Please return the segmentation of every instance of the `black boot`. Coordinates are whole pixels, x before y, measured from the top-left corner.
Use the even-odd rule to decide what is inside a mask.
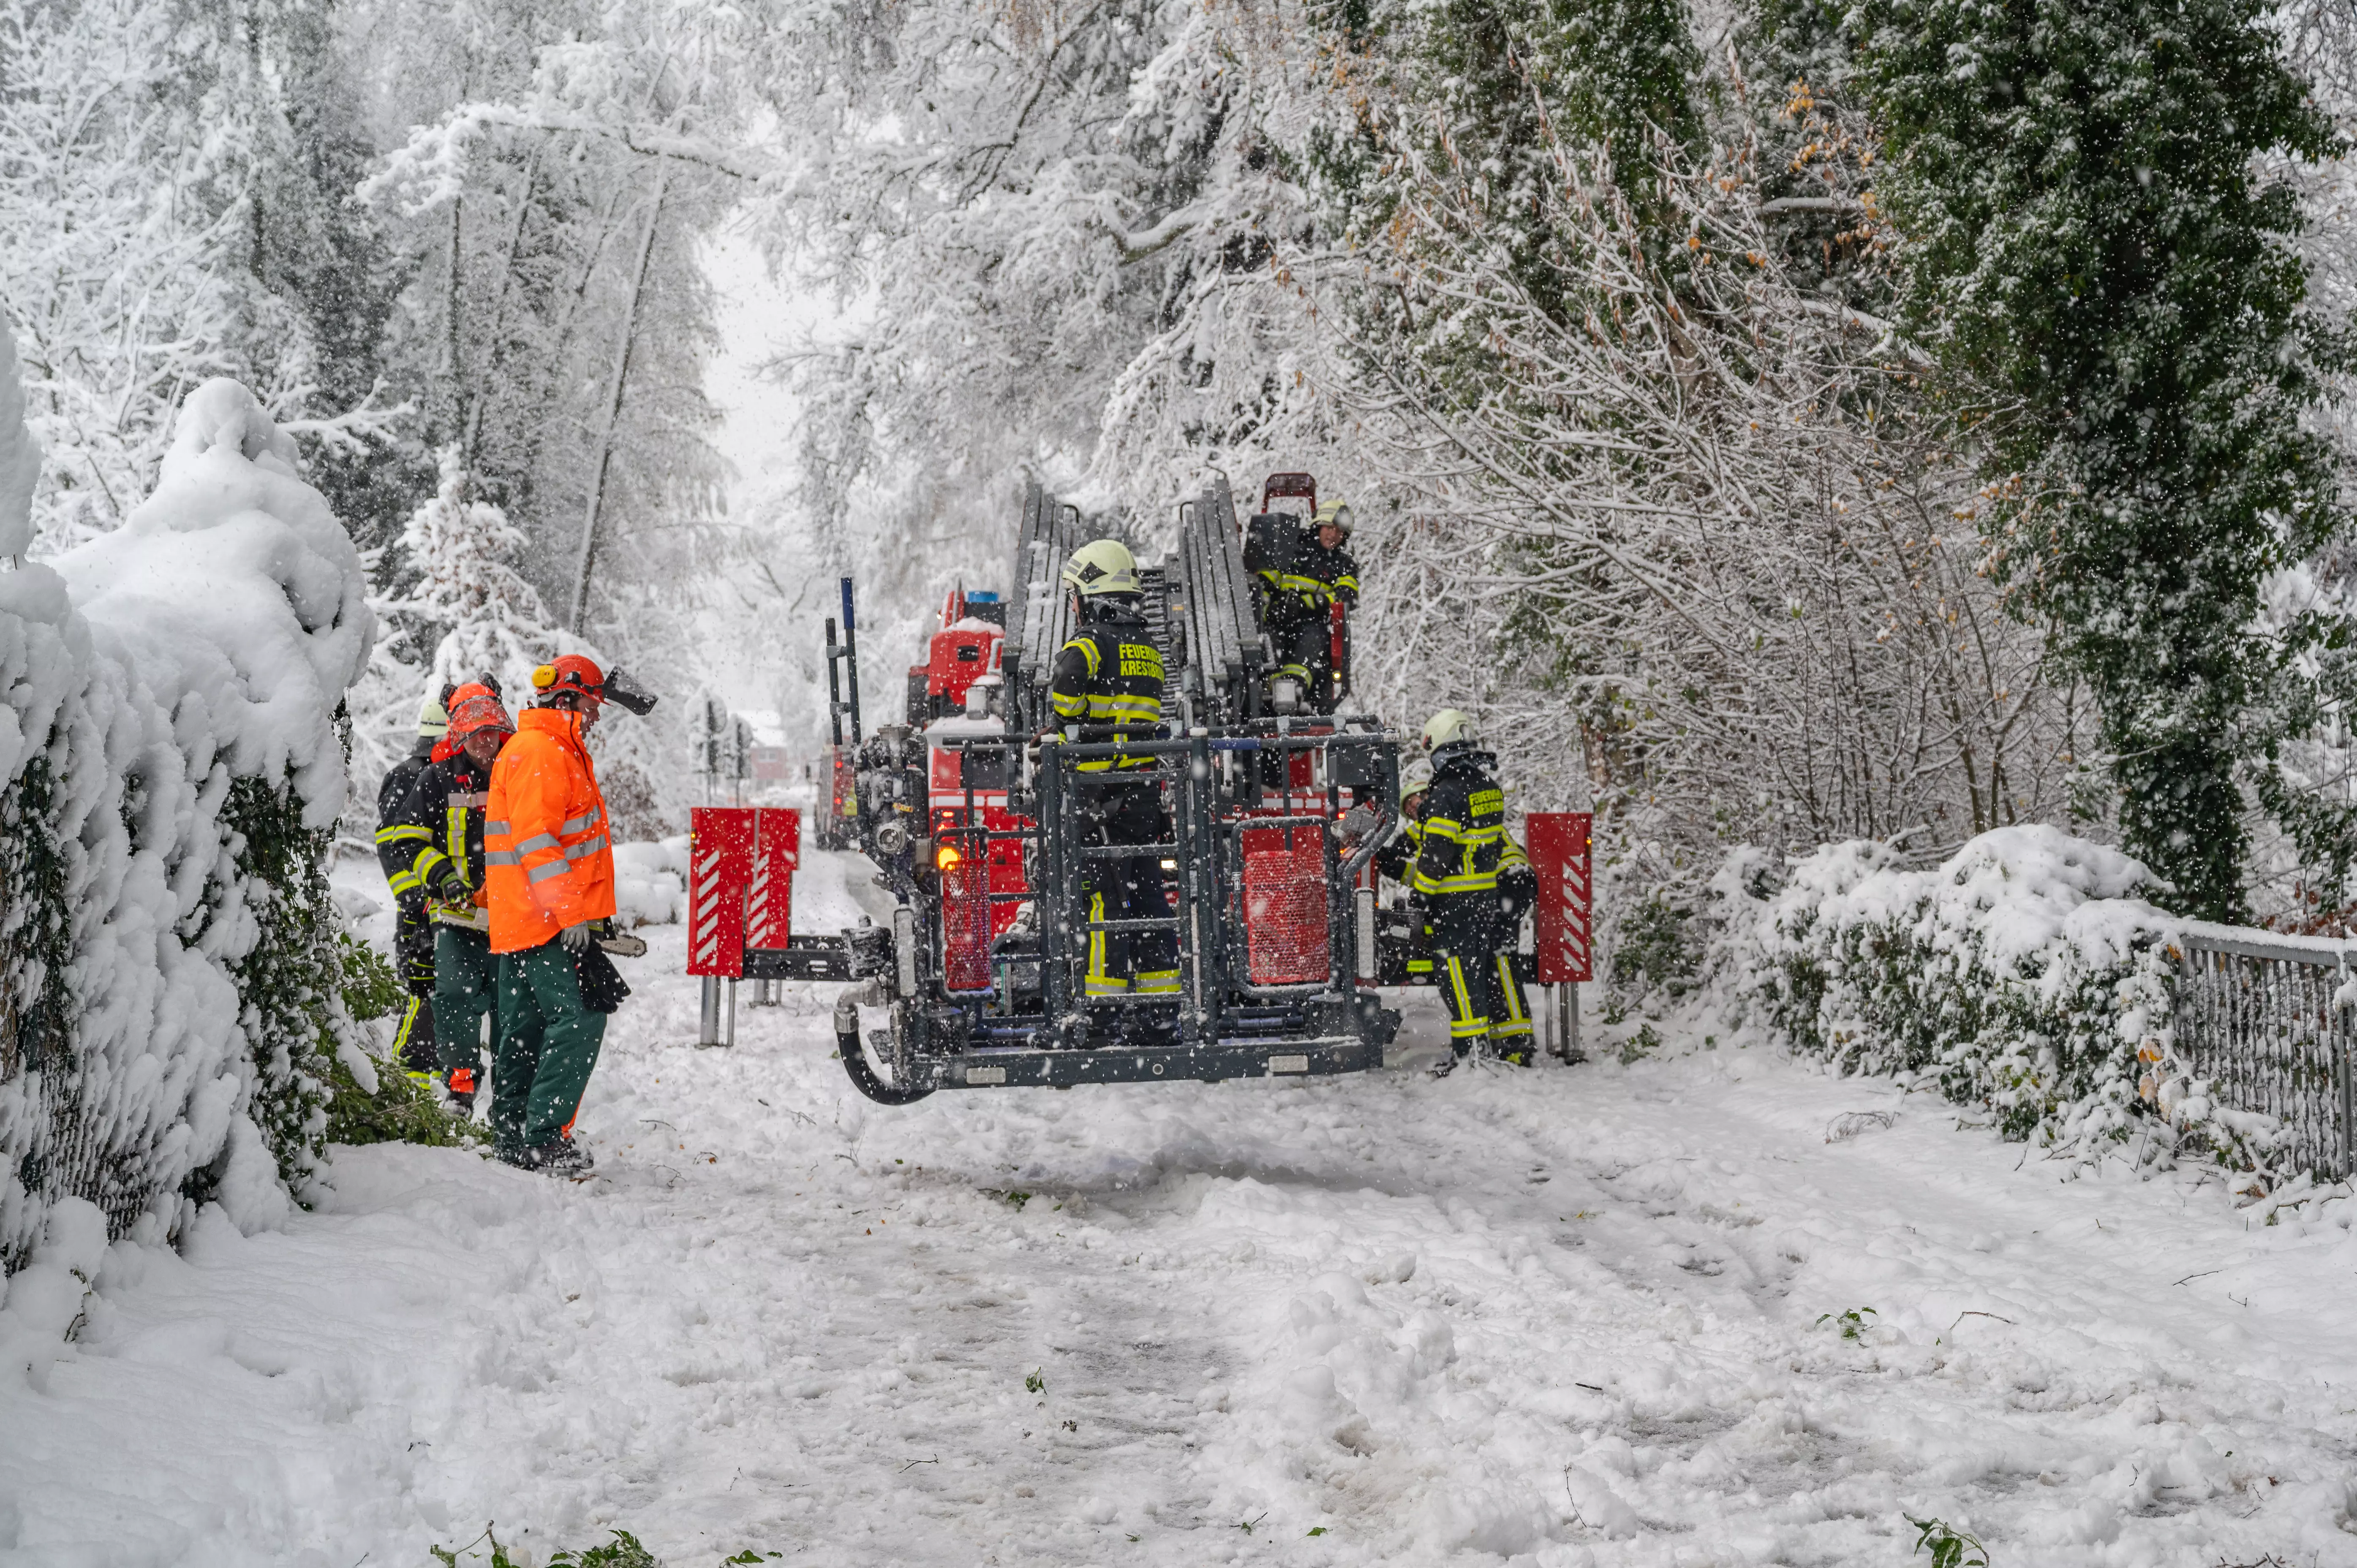
[[[577,1147],[569,1137],[561,1137],[552,1142],[535,1146],[528,1152],[532,1168],[544,1173],[576,1180],[588,1176],[594,1171],[594,1160],[587,1151]]]

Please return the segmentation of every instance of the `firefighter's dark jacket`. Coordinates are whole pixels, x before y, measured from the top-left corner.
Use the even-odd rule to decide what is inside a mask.
[[[1054,714],[1066,725],[1121,725],[1113,736],[1083,736],[1083,742],[1155,737],[1161,719],[1165,675],[1161,656],[1142,617],[1100,606],[1094,608],[1094,618],[1060,648],[1053,666],[1049,692]],[[1073,765],[1082,772],[1135,771],[1153,768],[1156,759],[1151,755],[1090,758]]]
[[[375,841],[380,865],[398,903],[412,914],[423,909],[424,887],[414,869],[419,849],[431,841],[429,835],[407,823],[402,811],[420,774],[427,766],[436,743],[432,738],[420,736],[411,753],[387,772],[381,785],[378,800],[378,826]]]
[[[1266,568],[1259,574],[1269,585],[1272,604],[1295,615],[1323,614],[1329,600],[1340,600],[1347,609],[1355,609],[1360,586],[1355,561],[1345,548],[1327,549],[1318,542],[1314,532],[1304,532],[1291,561],[1282,569]]]
[[[1495,911],[1501,875],[1528,875],[1528,860],[1505,830],[1502,789],[1497,779],[1493,754],[1468,747],[1448,748],[1437,755],[1435,777],[1425,804],[1412,885],[1415,891],[1442,908],[1453,905]]]
[[[476,897],[457,904],[430,897],[447,865],[453,867],[472,894],[480,895],[485,883],[485,813],[490,775],[462,751],[426,767],[418,776],[400,813],[401,823],[419,835],[407,841],[414,853],[410,867],[429,897],[429,905],[436,921],[488,930],[488,918]]]

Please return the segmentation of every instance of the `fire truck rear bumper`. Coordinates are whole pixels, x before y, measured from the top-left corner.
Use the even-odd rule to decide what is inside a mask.
[[[1216,1045],[1157,1047],[1107,1047],[1092,1050],[981,1047],[919,1065],[918,1071],[931,1075],[931,1086],[942,1089],[1032,1086],[1067,1087],[1084,1083],[1160,1081],[1329,1076],[1380,1067],[1384,1046],[1379,1041],[1351,1035],[1304,1038],[1222,1040]]]

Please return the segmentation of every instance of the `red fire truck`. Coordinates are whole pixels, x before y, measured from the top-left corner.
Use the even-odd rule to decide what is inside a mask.
[[[861,736],[853,586],[845,580],[841,639],[827,623],[831,692],[852,779],[821,822],[873,859],[896,903],[891,922],[826,938],[700,939],[691,887],[691,950],[710,972],[757,978],[852,979],[835,1011],[845,1070],[871,1099],[900,1104],[942,1089],[1336,1073],[1378,1066],[1400,1020],[1375,988],[1409,980],[1408,923],[1379,916],[1374,855],[1398,829],[1398,735],[1373,715],[1271,711],[1269,672],[1275,666],[1243,560],[1244,533],[1223,482],[1181,507],[1178,550],[1142,574],[1148,625],[1170,671],[1161,736],[1144,742],[1057,724],[1045,695],[1054,655],[1072,630],[1057,574],[1084,535],[1077,511],[1032,487],[1024,500],[1011,599],[952,590],[920,664],[908,668],[904,717]],[[1172,837],[1157,847],[1168,878],[1168,913],[1121,923],[1091,918],[1084,892],[1090,862],[1104,854],[1076,807],[1081,765],[1116,751],[1156,756]],[[1091,934],[1114,923],[1171,930],[1180,957],[1178,995],[1086,995],[1079,973]],[[1537,978],[1559,982],[1585,960],[1585,903],[1574,926],[1553,910],[1557,963],[1540,962]],[[756,865],[760,833],[729,865]],[[861,1009],[876,1009],[881,1026],[862,1028]]]

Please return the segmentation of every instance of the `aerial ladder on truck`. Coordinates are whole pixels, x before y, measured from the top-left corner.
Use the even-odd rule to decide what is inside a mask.
[[[1400,1022],[1375,987],[1399,982],[1405,928],[1379,915],[1374,855],[1399,829],[1399,735],[1372,715],[1272,711],[1267,677],[1275,663],[1245,555],[1247,532],[1223,479],[1178,505],[1177,547],[1157,565],[1140,568],[1144,611],[1168,673],[1160,733],[1149,741],[1058,723],[1047,697],[1055,656],[1075,629],[1059,575],[1068,556],[1091,536],[1076,509],[1032,484],[1023,493],[1008,596],[952,591],[922,665],[909,668],[903,716],[861,734],[856,609],[850,579],[844,580],[841,628],[826,624],[830,689],[846,779],[819,822],[871,860],[893,902],[889,926],[866,925],[835,937],[787,937],[780,918],[760,940],[723,937],[724,961],[746,977],[850,980],[834,1010],[845,1069],[868,1098],[897,1105],[946,1089],[1335,1074],[1377,1067]],[[1164,843],[1110,850],[1094,843],[1075,788],[1085,763],[1116,754],[1154,756],[1170,831]],[[1180,957],[1178,995],[1087,995],[1081,975],[1091,935],[1115,926],[1168,929]],[[1092,861],[1114,854],[1159,855],[1165,872],[1167,912],[1123,921],[1091,919],[1086,894]],[[691,953],[699,952],[697,889],[691,886]]]

